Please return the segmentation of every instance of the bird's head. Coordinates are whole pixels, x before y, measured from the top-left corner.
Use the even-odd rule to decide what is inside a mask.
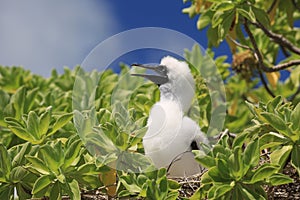
[[[157,74],[131,74],[134,76],[138,76],[143,77],[157,84],[159,87],[161,94],[161,100],[177,100],[181,105],[184,112],[188,110],[195,92],[194,91],[195,84],[194,80],[187,63],[183,61],[180,61],[170,56],[165,56],[161,61],[159,65],[153,66],[141,64],[132,64],[132,66],[140,67],[148,69],[153,71]]]

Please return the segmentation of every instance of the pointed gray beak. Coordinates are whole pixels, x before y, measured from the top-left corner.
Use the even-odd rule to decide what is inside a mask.
[[[161,85],[168,82],[169,80],[167,75],[167,71],[166,66],[162,65],[152,66],[140,64],[133,64],[130,66],[134,66],[143,68],[155,71],[157,74],[158,75],[146,74],[130,74],[133,76],[138,76],[143,77],[155,83],[160,86]]]

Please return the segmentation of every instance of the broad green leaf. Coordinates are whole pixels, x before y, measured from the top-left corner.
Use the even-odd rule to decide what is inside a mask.
[[[137,184],[132,181],[134,180],[131,180],[129,176],[121,176],[119,180],[124,186],[126,189],[133,193],[138,193],[142,190],[141,189]]]
[[[57,151],[59,151],[60,150],[51,147],[50,145],[46,144],[47,145],[43,145],[40,149],[40,152],[43,158],[43,160],[47,165],[49,169],[53,172],[57,174],[59,174],[59,168],[61,163],[59,162],[62,158],[58,157],[60,156]]]
[[[14,167],[18,165],[24,165],[26,163],[26,159],[25,156],[28,155],[31,150],[32,145],[30,145],[32,144],[28,142],[23,144],[22,143],[21,148],[14,157],[12,161],[13,168]]]
[[[253,6],[252,9],[256,19],[263,25],[267,28],[271,27],[270,26],[270,21],[268,15],[264,10]]]
[[[247,5],[248,6],[244,6],[240,8],[237,8],[237,12],[252,22],[255,22],[256,20],[255,15],[252,10],[252,7],[251,7]]]
[[[216,161],[216,165],[217,167],[221,177],[226,179],[227,178],[229,177],[229,168],[228,164],[225,160],[221,159],[217,159]]]
[[[210,168],[216,165],[215,159],[213,157],[206,155],[202,156],[204,155],[198,155],[196,154],[195,158],[197,162],[198,162],[203,166],[207,168]]]
[[[261,145],[260,149],[265,149],[279,146],[280,145],[288,143],[290,140],[285,137],[284,136],[274,132],[270,132],[263,135],[260,139],[260,145]]]
[[[218,47],[217,46],[219,45],[220,41],[219,37],[218,36],[218,29],[216,28],[209,27],[207,31],[207,36],[209,43],[210,48],[212,46]]]
[[[86,163],[84,164],[79,166],[77,170],[77,174],[78,176],[87,175],[97,175],[101,172],[98,170],[97,169],[97,168],[95,164],[93,163]]]
[[[178,182],[170,179],[168,179],[168,186],[170,190],[178,190],[181,186]]]
[[[291,114],[291,119],[293,123],[292,128],[295,132],[296,131],[300,132],[300,124],[299,126],[300,122],[300,103],[298,103],[293,110]],[[299,134],[300,136],[300,133],[298,133]]]
[[[74,141],[68,148],[65,153],[64,160],[64,166],[69,166],[73,164],[77,164],[75,163],[73,163],[78,156],[79,153],[81,149],[81,140],[77,139],[79,140]]]
[[[9,129],[17,136],[22,139],[26,141],[28,141],[32,143],[36,143],[33,141],[35,141],[35,137],[34,139],[31,134],[27,132],[27,130],[23,128],[14,126],[8,126]]]
[[[257,138],[256,140],[249,143],[246,148],[244,152],[244,164],[250,168],[256,166],[258,163],[260,158],[260,154],[259,141]]]
[[[41,136],[39,130],[39,121],[40,123],[38,116],[34,111],[30,111],[28,115],[27,126],[27,130],[33,137],[34,138],[37,140],[41,139]]]
[[[213,13],[211,10],[208,10],[206,11],[200,15],[200,17],[198,19],[197,24],[197,28],[200,30],[204,29],[204,28],[210,24],[212,19]]]
[[[66,183],[67,186],[66,187],[67,189],[66,190],[72,200],[80,200],[81,198],[80,194],[80,190],[78,182],[74,179]]]
[[[17,196],[18,194],[19,200],[26,200],[31,198],[31,194],[29,194],[27,188],[23,187],[25,186],[21,184],[23,183],[17,183],[16,186]]]
[[[238,187],[239,193],[242,195],[237,198],[240,198],[250,200],[257,200],[257,199],[253,193],[255,193],[255,191],[249,191],[247,188],[243,187],[239,184],[238,183]]]
[[[298,145],[295,144],[291,153],[291,163],[293,166],[297,171],[300,177],[300,147],[299,143]]]
[[[274,174],[275,173],[277,173],[278,169],[278,167],[273,165],[271,165],[267,163],[262,165],[257,169],[255,170],[253,175],[250,181],[249,180],[249,184],[253,184],[259,182],[259,181],[263,181],[267,178]]]
[[[13,199],[14,191],[14,186],[10,184],[1,184],[0,187],[0,199],[7,200],[13,200],[14,198]]]
[[[28,173],[27,169],[26,169],[22,166],[19,166],[15,167],[11,170],[10,174],[10,178],[9,179],[14,182],[21,182],[23,179],[26,174],[27,176],[27,171]]]
[[[50,195],[49,196],[49,200],[58,200],[62,199],[61,189],[60,186],[59,182],[55,182],[52,188],[51,189]]]
[[[286,175],[282,174],[273,174],[273,175],[269,177],[268,182],[270,182],[272,186],[284,185],[285,184],[293,183],[293,179]]]
[[[46,192],[50,189],[51,185],[51,184],[53,180],[51,176],[52,175],[44,175],[37,179],[37,180],[34,184],[33,186],[32,193],[34,196],[35,197],[41,197],[45,196]]]
[[[234,3],[230,2],[223,2],[221,3],[220,3],[214,7],[214,10],[222,12],[234,9],[235,5]]]
[[[221,197],[222,197],[231,190],[232,190],[233,186],[230,184],[223,183],[223,184],[217,187],[214,194],[214,198],[217,199]]]
[[[172,191],[168,193],[166,198],[164,199],[167,200],[174,200],[178,199],[179,193],[178,191]]]
[[[274,113],[262,112],[261,115],[266,121],[267,122],[273,127],[281,133],[285,135],[285,136],[290,138],[292,136],[292,132],[288,126],[287,126],[286,122],[277,115],[273,114]]]
[[[32,110],[32,108],[36,100],[37,95],[40,89],[39,88],[35,88],[33,89],[28,91],[25,99],[23,100],[25,101],[24,106],[24,112],[26,112],[26,113],[31,110]]]
[[[239,180],[242,176],[244,174],[243,170],[244,170],[241,147],[238,146],[234,148],[233,153],[229,158],[228,161],[230,174],[236,179],[234,180]]]
[[[49,136],[53,134],[68,123],[70,120],[71,122],[72,116],[73,118],[73,113],[66,113],[68,114],[64,114],[59,117],[54,124],[50,133],[48,133],[48,137]]]
[[[1,175],[2,173],[5,177],[9,175],[11,170],[11,162],[8,152],[6,148],[3,144],[0,143],[0,172],[2,172]]]
[[[224,18],[223,19],[224,13],[220,11],[216,11],[213,16],[212,19],[211,23],[212,25],[213,30],[215,28],[220,24],[223,22]]]
[[[21,89],[20,87],[12,97],[14,103],[13,104],[14,108],[16,112],[16,119],[21,119],[21,117],[24,113],[24,106],[25,102],[24,100],[26,97],[26,91],[25,87],[21,87]]]
[[[32,156],[26,155],[26,159],[33,165],[29,166],[34,169],[36,171],[40,173],[45,175],[49,175],[50,173],[50,172],[46,164],[47,163],[45,163],[40,159],[36,157]]]
[[[217,167],[213,167],[209,169],[208,174],[214,182],[220,182],[224,183],[222,182],[226,182],[231,178],[229,177],[225,179],[221,176],[220,172]]]
[[[274,150],[270,155],[270,159],[271,163],[276,164],[277,164],[282,167],[284,166],[293,148],[293,146],[291,145],[288,145],[284,146],[279,149]]]
[[[42,114],[40,118],[40,122],[39,126],[40,136],[42,136],[46,135],[47,132],[50,124],[51,113],[51,109],[53,108],[49,107],[48,107],[46,111]]]

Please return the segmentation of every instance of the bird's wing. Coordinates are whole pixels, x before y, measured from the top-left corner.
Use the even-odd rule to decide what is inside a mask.
[[[205,134],[201,131],[199,125],[189,117],[185,116],[183,119],[182,124],[182,132],[186,133],[187,134],[183,137],[186,137],[186,141],[189,145],[191,151],[191,146],[193,142],[197,144],[198,149],[201,149],[200,144],[202,143],[207,144],[209,143],[207,138]]]

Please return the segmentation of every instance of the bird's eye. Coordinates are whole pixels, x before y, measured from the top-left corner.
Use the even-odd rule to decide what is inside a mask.
[[[163,72],[167,72],[167,69],[165,65],[159,65],[158,68],[159,71]]]

